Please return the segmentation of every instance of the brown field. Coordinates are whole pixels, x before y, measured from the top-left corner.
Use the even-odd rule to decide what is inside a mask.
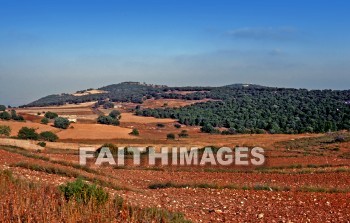
[[[0,169],[11,170],[16,177],[45,185],[54,188],[63,183],[74,180],[78,175],[119,185],[122,189],[113,189],[104,185],[109,194],[122,196],[129,205],[142,208],[155,207],[172,212],[180,212],[193,222],[350,222],[350,141],[339,142],[330,140],[333,134],[307,134],[289,135],[285,134],[237,135],[214,135],[201,133],[199,127],[182,126],[179,130],[173,126],[176,120],[147,117],[139,117],[123,110],[120,127],[95,124],[92,115],[89,123],[80,122],[72,124],[67,130],[60,130],[50,126],[37,123],[34,109],[24,110],[20,113],[29,113],[26,118],[32,120],[24,122],[0,121],[0,125],[9,125],[13,129],[12,136],[16,135],[19,129],[24,126],[36,128],[40,132],[49,130],[57,133],[60,138],[58,142],[48,142],[46,147],[39,152],[27,148],[35,142],[17,140],[15,145],[24,149],[0,145]],[[91,164],[84,169],[75,166],[79,161],[77,154],[78,147],[87,146],[98,148],[105,143],[113,143],[118,146],[154,146],[158,148],[165,146],[187,147],[222,146],[234,147],[239,146],[253,147],[258,146],[265,149],[266,162],[262,167],[224,166],[151,166],[146,162],[148,158],[143,158],[140,166],[133,166],[131,156],[126,161],[126,166],[118,167],[106,165],[98,166]],[[72,108],[71,105],[64,107],[39,108],[44,111],[79,112],[91,110],[90,106]],[[177,134],[186,129],[190,137],[173,140],[166,140],[167,133]],[[141,132],[139,137],[128,135],[132,128],[136,128]],[[21,203],[17,208],[24,211],[29,208]],[[162,106],[166,100],[155,102],[155,106]],[[13,139],[2,138],[0,142],[8,142]],[[83,215],[76,212],[77,219],[81,219]],[[169,106],[181,105],[181,100]],[[119,222],[140,222],[140,221],[125,220]],[[165,127],[159,127],[156,123],[163,123]],[[348,132],[336,133],[350,136]],[[103,114],[111,111],[102,109]],[[55,205],[45,212],[51,212]],[[166,220],[154,222],[172,222]],[[35,168],[29,164],[36,164]],[[56,168],[54,172],[49,169]],[[128,102],[127,106],[133,107]]]

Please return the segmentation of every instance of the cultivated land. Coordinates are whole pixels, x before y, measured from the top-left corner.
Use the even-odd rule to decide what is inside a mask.
[[[164,210],[183,213],[186,219],[196,222],[350,222],[350,134],[346,131],[334,133],[318,134],[248,134],[226,135],[202,133],[199,126],[191,126],[173,127],[177,120],[135,116],[131,110],[136,104],[128,102],[115,102],[116,108],[121,111],[120,127],[97,124],[95,119],[101,114],[107,114],[113,109],[93,108],[94,101],[73,105],[21,108],[16,111],[25,117],[26,122],[0,121],[0,125],[9,125],[12,129],[11,136],[16,136],[20,128],[25,126],[37,129],[37,132],[50,131],[55,132],[59,137],[58,142],[48,142],[46,146],[39,151],[31,150],[17,142],[16,147],[9,146],[5,138],[0,138],[0,169],[12,171],[14,176],[24,180],[46,185],[50,188],[75,180],[79,175],[90,182],[97,181],[113,195],[119,195],[125,199],[125,204],[141,208],[155,207]],[[203,146],[228,147],[244,146],[251,147],[258,146],[265,149],[267,160],[263,167],[180,166],[150,166],[144,161],[140,167],[131,165],[131,157],[126,161],[127,165],[123,167],[103,165],[99,167],[91,164],[85,168],[79,167],[78,150],[79,146],[91,146],[97,149],[105,143],[112,143],[118,146],[153,146],[157,148],[164,146],[205,147]],[[46,125],[40,123],[44,111],[56,112],[61,116],[74,116],[78,120],[65,130],[55,128],[51,122]],[[174,107],[195,103],[181,99],[162,99],[145,100],[143,107],[156,108],[165,106]],[[173,140],[166,139],[168,133],[179,133],[183,130],[187,130],[189,137]],[[20,209],[24,204],[13,204],[19,208],[13,212],[20,216],[26,216],[26,212]],[[129,134],[136,127],[140,133],[138,137]],[[169,222],[173,221],[165,218],[154,222]],[[9,197],[3,196],[0,201],[8,202]],[[142,222],[136,218],[123,221]],[[37,141],[26,141],[36,147]],[[193,91],[181,93],[185,95],[193,93]],[[78,217],[83,213],[74,212]],[[86,95],[92,92],[77,93]],[[80,218],[67,220],[73,222]],[[2,208],[0,214],[6,211]],[[342,140],[337,140],[340,135]]]

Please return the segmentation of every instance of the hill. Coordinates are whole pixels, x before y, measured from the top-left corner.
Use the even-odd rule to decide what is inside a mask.
[[[131,102],[140,104],[135,112],[139,116],[152,116],[158,118],[173,118],[186,125],[196,125],[203,126],[202,131],[212,133],[218,132],[216,128],[227,128],[226,134],[239,133],[263,133],[267,131],[271,133],[289,133],[322,132],[350,129],[350,90],[314,90],[268,87],[251,84],[235,84],[219,87],[170,87],[163,85],[153,85],[136,82],[122,82],[124,83],[110,85],[97,89],[93,95],[91,89],[79,92],[79,96],[71,94],[51,95],[40,99],[25,106],[37,106],[60,105],[68,103],[79,103],[93,101],[109,100],[113,102]],[[170,99],[193,100],[212,99],[212,101],[198,103],[178,108],[143,108],[142,103],[149,98],[158,99]]]

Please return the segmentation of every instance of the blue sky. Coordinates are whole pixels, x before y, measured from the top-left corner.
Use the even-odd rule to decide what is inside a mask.
[[[273,86],[317,89],[348,89],[350,82],[350,12],[350,1],[303,0],[225,1],[166,0],[150,1],[117,0],[113,1],[65,0],[0,0],[0,104],[8,104],[17,105],[26,103],[45,95],[102,86],[129,80],[168,85],[207,85],[216,86],[234,83],[252,83]]]

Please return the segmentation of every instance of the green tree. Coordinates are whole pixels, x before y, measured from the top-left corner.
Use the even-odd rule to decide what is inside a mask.
[[[40,138],[45,141],[54,142],[58,140],[58,136],[54,133],[50,131],[44,131],[46,132],[41,132],[40,134]]]
[[[39,136],[39,135],[34,128],[23,127],[19,130],[18,134],[18,138],[23,139],[25,139],[38,140]]]
[[[109,125],[113,125],[118,126],[120,124],[119,120],[113,118],[109,116],[106,116],[102,115],[98,117],[97,122],[101,124]]]
[[[61,117],[57,117],[56,119],[55,117],[54,123],[54,127],[63,129],[67,129],[69,127],[70,123],[68,119],[66,118]]]
[[[121,114],[120,111],[116,110],[114,110],[110,112],[109,115],[111,117],[115,119],[119,119],[118,120],[121,118]]]
[[[0,105],[0,111],[5,111],[6,110],[6,106],[4,105]]]
[[[174,133],[171,133],[167,134],[167,139],[172,140],[176,139],[175,138],[175,134]]]
[[[189,135],[187,130],[183,130],[178,134],[179,138],[187,138]]]
[[[11,128],[9,126],[1,125],[0,126],[0,135],[9,136],[10,136],[11,132]]]
[[[132,135],[139,136],[139,132],[138,129],[134,128],[133,128],[132,132],[129,134]]]
[[[45,117],[41,119],[41,123],[44,124],[48,124],[49,123],[49,119]]]
[[[6,120],[10,120],[11,119],[11,115],[7,112],[5,111],[1,113],[0,114],[0,119]]]
[[[53,112],[48,111],[48,112],[45,113],[45,117],[49,119],[54,119],[58,117],[58,114]]]

